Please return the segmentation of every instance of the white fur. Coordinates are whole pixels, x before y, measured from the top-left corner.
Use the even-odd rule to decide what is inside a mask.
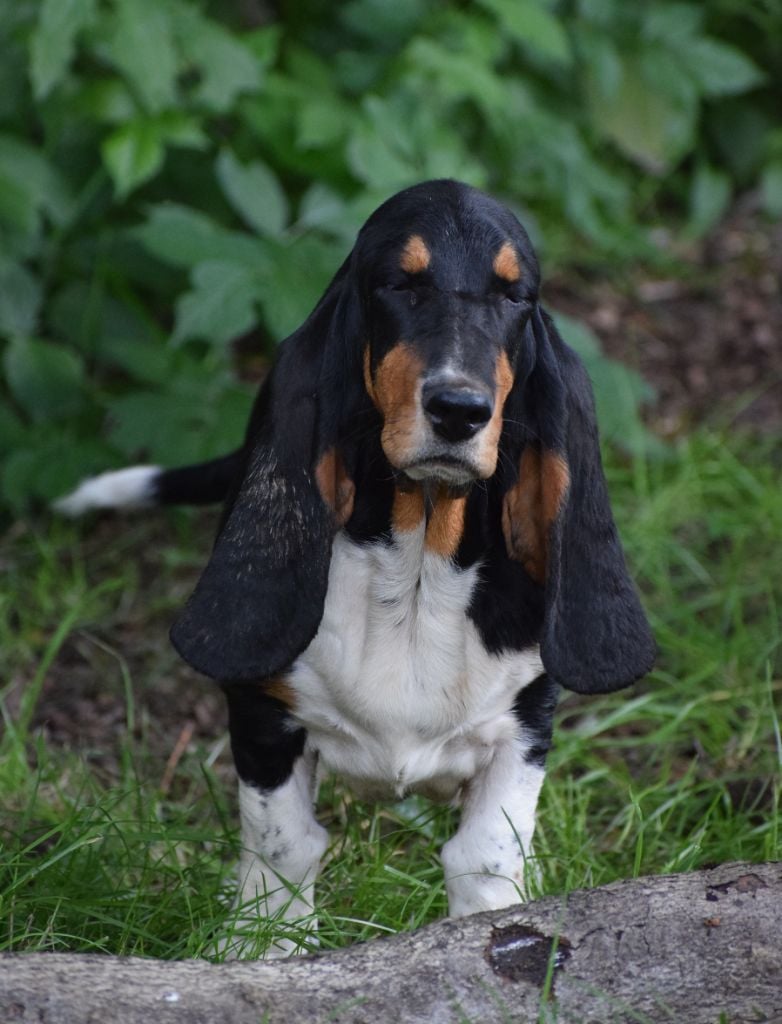
[[[442,857],[451,916],[461,916],[484,910],[497,909],[519,902],[525,896],[525,874],[534,870],[531,860],[536,805],[545,773],[541,768],[524,761],[524,743],[517,738],[498,745],[490,762],[472,781],[467,790],[458,831],[443,847]]]
[[[511,710],[516,693],[543,671],[537,650],[503,655],[488,654],[473,623],[465,616],[477,578],[477,567],[459,571],[447,558],[424,549],[424,527],[396,535],[393,544],[357,545],[342,534],[335,539],[324,615],[316,638],[295,664],[288,679],[296,695],[295,717],[307,728],[309,744],[318,751],[324,767],[344,777],[361,796],[394,798],[413,790],[442,799],[456,798],[463,784],[489,763],[496,745],[516,737],[519,728]]]
[[[316,822],[313,810],[315,791],[315,756],[307,752],[295,762],[291,777],[277,789],[261,791],[240,781],[239,798],[241,821],[242,849],[239,867],[239,888],[237,902],[243,909],[243,916],[236,924],[235,933],[226,944],[229,954],[237,954],[252,935],[260,918],[282,919],[288,921],[308,917],[307,927],[314,930],[315,922],[312,916],[314,884],[327,843],[327,831]],[[265,953],[266,958],[289,955],[300,947],[293,939],[282,938]]]
[[[543,671],[537,647],[521,653],[489,654],[466,614],[477,579],[478,567],[460,570],[449,559],[425,549],[425,524],[395,536],[392,544],[358,545],[342,533],[335,539],[323,618],[315,639],[292,668],[287,680],[296,694],[295,717],[307,730],[307,750],[317,753],[323,768],[340,774],[360,796],[374,798],[397,798],[413,790],[437,799],[464,802],[462,825],[443,850],[450,910],[455,915],[504,906],[522,898],[525,858],[530,855],[535,809],[543,777],[543,770],[525,763],[526,741],[512,710],[515,694]]]
[[[161,471],[160,467],[140,465],[103,473],[97,476],[85,479],[73,492],[58,499],[53,504],[53,508],[61,514],[71,517],[77,517],[92,509],[104,509],[113,508],[134,509],[148,507],[154,504],[155,491],[154,484]]]

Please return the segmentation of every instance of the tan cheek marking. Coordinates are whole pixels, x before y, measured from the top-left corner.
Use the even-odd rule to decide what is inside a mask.
[[[348,521],[353,510],[355,494],[355,485],[347,474],[341,457],[337,449],[331,448],[322,456],[317,465],[315,472],[316,483],[324,501],[333,512],[336,524],[340,529]]]
[[[376,371],[373,392],[373,398],[384,419],[381,441],[386,455],[394,466],[401,467],[406,465],[418,449],[417,404],[420,377],[424,364],[407,344],[400,342],[384,356]]]
[[[263,686],[263,690],[265,694],[274,698],[290,709],[294,709],[296,705],[296,695],[294,689],[284,677],[277,677],[264,682]]]
[[[410,237],[401,253],[400,262],[401,269],[410,274],[419,273],[428,269],[431,259],[431,253],[421,236],[416,234]]]
[[[532,579],[542,584],[546,578],[550,529],[559,513],[570,482],[568,466],[563,457],[550,451],[542,453],[528,445],[521,456],[518,482],[506,495],[503,503],[502,524],[509,557],[521,562]]]
[[[466,497],[451,497],[445,487],[440,487],[427,527],[425,538],[425,548],[444,557],[452,557],[456,554],[464,532],[466,505]]]
[[[424,518],[424,502],[422,488],[417,486],[411,490],[403,491],[398,488],[395,490],[392,511],[392,526],[395,533],[412,531],[419,527]]]
[[[521,277],[521,269],[519,263],[518,257],[511,243],[507,241],[502,244],[495,257],[493,263],[493,268],[494,272],[497,276],[510,283],[518,281]]]
[[[480,474],[484,479],[489,477],[495,472],[498,456],[498,447],[503,425],[503,413],[505,403],[514,383],[514,375],[506,353],[503,351],[498,358],[495,369],[495,400],[492,416],[486,428],[481,447],[480,456]]]

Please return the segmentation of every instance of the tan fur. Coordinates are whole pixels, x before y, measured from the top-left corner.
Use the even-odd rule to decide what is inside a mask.
[[[401,254],[400,263],[401,269],[408,273],[415,274],[428,269],[431,259],[431,252],[420,235],[414,234],[408,240]]]
[[[411,490],[402,490],[398,488],[395,491],[392,512],[392,523],[394,532],[406,532],[416,529],[424,518],[424,506],[423,493],[420,486],[416,486]]]
[[[493,263],[493,268],[494,272],[497,276],[510,283],[518,281],[521,277],[521,269],[517,255],[511,243],[507,241],[502,244],[495,257]]]
[[[493,475],[496,468],[498,453],[498,447],[503,424],[503,414],[504,406],[514,382],[514,375],[507,356],[503,350],[498,358],[495,370],[495,396],[493,414],[485,429],[480,454],[480,476],[485,479]]]
[[[265,694],[278,700],[283,704],[290,709],[294,709],[296,704],[296,695],[294,689],[286,679],[282,677],[266,680],[263,685],[263,690]]]
[[[560,510],[569,486],[569,469],[562,455],[549,451],[541,452],[528,444],[521,456],[518,482],[506,495],[503,503],[502,522],[508,555],[521,563],[532,578],[543,584],[546,578],[550,529]]]
[[[355,494],[355,483],[348,477],[340,453],[332,447],[322,456],[317,465],[315,472],[316,483],[324,501],[331,509],[334,515],[336,525],[341,528],[349,519],[353,510]]]
[[[397,467],[403,467],[416,452],[419,446],[417,416],[421,374],[423,367],[420,357],[404,342],[399,342],[385,356],[377,368],[373,382],[370,371],[368,356],[365,356],[365,382],[370,395],[383,416],[384,422],[381,438],[383,449],[390,462]]]
[[[436,499],[427,526],[424,545],[430,550],[444,557],[453,557],[457,552],[464,530],[466,503],[466,497],[451,497],[446,487],[439,487]]]

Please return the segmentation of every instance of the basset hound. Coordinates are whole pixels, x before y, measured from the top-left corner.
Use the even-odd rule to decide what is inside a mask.
[[[524,878],[559,687],[593,694],[628,686],[651,668],[656,649],[623,556],[603,476],[590,383],[580,360],[561,338],[538,300],[539,267],[528,237],[513,213],[489,196],[456,181],[442,180],[419,184],[390,198],[366,221],[348,258],[305,323],[280,346],[274,366],[258,395],[242,449],[206,465],[172,470],[138,466],[88,480],[58,506],[72,515],[93,507],[228,500],[210,560],[170,635],[177,650],[195,669],[219,681],[227,697],[233,754],[239,778],[242,839],[238,898],[258,915],[311,916],[313,888],[328,840],[313,811],[321,773],[335,772],[361,797],[394,800],[412,792],[461,805],[460,825],[441,851],[451,915],[503,907],[524,898]],[[283,939],[269,955],[290,953],[294,943]]]

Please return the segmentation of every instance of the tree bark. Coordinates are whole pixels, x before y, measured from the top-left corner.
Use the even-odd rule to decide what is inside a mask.
[[[782,863],[755,865],[738,863],[689,874],[630,880],[457,920],[444,920],[413,933],[374,941],[337,952],[276,962],[243,962],[215,965],[200,961],[172,962],[90,955],[52,954],[6,954],[0,957],[0,1021],[57,1024],[301,1024],[330,1021],[342,1024],[467,1024],[555,1021],[559,1024],[607,1024],[611,1022],[699,1024],[782,1022]]]

